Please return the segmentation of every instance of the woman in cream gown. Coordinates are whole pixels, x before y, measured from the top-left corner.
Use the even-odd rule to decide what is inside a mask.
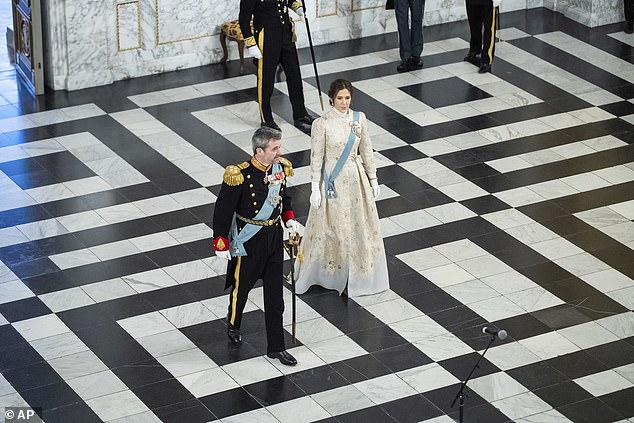
[[[296,261],[296,293],[305,293],[313,284],[336,290],[341,294],[346,288],[349,297],[379,293],[389,288],[389,283],[386,258],[375,201],[379,188],[371,143],[368,131],[368,121],[363,113],[359,113],[358,122],[353,122],[353,112],[349,108],[353,90],[349,80],[334,80],[330,87],[329,94],[332,109],[313,122],[311,134],[311,205],[300,250],[300,259]],[[330,175],[345,147],[352,129],[355,134],[354,145],[340,173],[335,180],[336,198],[326,198],[322,173],[322,164]]]

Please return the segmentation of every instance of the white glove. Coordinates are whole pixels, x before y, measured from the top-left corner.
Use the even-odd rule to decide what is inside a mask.
[[[502,0],[492,0],[493,6],[493,7],[497,7],[500,6]]]
[[[299,7],[295,10],[295,12],[300,18],[304,16],[303,6],[302,8],[301,6]]]
[[[224,251],[215,251],[216,256],[219,258],[227,260],[231,260],[230,250],[226,250]]]
[[[246,48],[250,56],[256,59],[260,59],[262,58],[262,54],[258,46],[256,45],[254,45]]]
[[[377,179],[372,179],[370,181],[373,192],[374,198],[377,198],[380,194],[380,187]]]
[[[319,184],[319,182],[311,182],[311,189],[310,202],[311,206],[315,208],[319,208],[321,201],[321,194]]]
[[[285,222],[286,227],[291,235],[295,234],[299,232],[300,225],[297,221],[293,219],[290,219]]]

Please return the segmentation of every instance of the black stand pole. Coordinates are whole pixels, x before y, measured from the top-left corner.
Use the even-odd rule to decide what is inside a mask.
[[[321,90],[319,76],[315,56],[311,33],[307,16],[307,11],[305,3],[305,0],[301,0],[303,10],[304,14],[304,19],[306,27],[309,44],[313,65],[316,81],[322,113],[324,110],[323,99]]]
[[[468,382],[477,368],[479,368],[479,364],[487,351],[492,344],[496,340],[496,335],[492,335],[492,336],[487,346],[480,356],[468,375],[464,381],[462,382],[459,390],[451,404],[452,409],[455,405],[456,401],[459,400],[459,422],[463,423],[464,413],[464,403],[465,395],[464,390]]]

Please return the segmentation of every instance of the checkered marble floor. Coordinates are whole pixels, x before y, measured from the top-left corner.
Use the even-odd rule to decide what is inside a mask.
[[[224,263],[210,254],[212,213],[224,166],[248,159],[251,134],[258,124],[254,73],[240,74],[237,62],[130,80],[74,93],[52,92],[33,103],[21,94],[10,77],[1,82],[0,111],[0,405],[39,408],[46,423],[144,422],[450,422],[458,420],[458,408],[450,406],[459,388],[491,338],[481,332],[485,325],[506,329],[510,337],[493,342],[468,385],[464,413],[467,422],[634,422],[634,38],[620,32],[620,24],[589,29],[542,8],[505,14],[492,74],[482,74],[462,59],[469,45],[466,21],[425,28],[424,69],[397,75],[398,51],[395,33],[316,48],[322,88],[341,76],[355,85],[353,108],[364,111],[369,118],[383,192],[377,202],[388,259],[391,289],[383,294],[350,300],[317,288],[297,298],[297,344],[291,343],[291,292],[285,289],[287,346],[300,363],[291,369],[267,358],[261,286],[254,288],[245,312],[243,346],[231,347],[225,335]],[[309,193],[309,136],[293,128],[285,82],[277,83],[272,105],[284,135],[285,155],[296,165],[291,187],[296,215],[305,223]],[[308,108],[321,113],[308,51],[300,52]]]

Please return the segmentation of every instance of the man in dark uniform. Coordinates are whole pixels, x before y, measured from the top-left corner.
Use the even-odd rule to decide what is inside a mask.
[[[314,118],[309,115],[305,107],[299,62],[295,45],[296,36],[294,30],[294,25],[288,13],[289,7],[301,16],[303,12],[300,1],[289,0],[240,0],[240,6],[239,19],[240,27],[248,52],[257,59],[258,73],[257,85],[261,124],[279,130],[279,126],[274,122],[270,102],[274,86],[277,67],[281,64],[286,75],[289,95],[293,111],[294,125],[305,132],[309,131]],[[251,21],[253,17],[254,34],[251,29]]]
[[[285,350],[282,315],[284,310],[282,277],[283,271],[283,231],[280,220],[284,222],[291,233],[297,232],[299,225],[294,219],[290,197],[286,191],[286,177],[294,175],[291,162],[281,157],[281,132],[268,127],[261,127],[253,134],[252,143],[254,154],[250,161],[227,167],[223,179],[223,183],[216,202],[213,219],[214,249],[217,256],[229,259],[225,288],[231,287],[227,320],[227,334],[231,342],[238,345],[242,342],[240,330],[243,311],[250,291],[258,279],[263,280],[265,317],[267,340],[267,357],[279,359],[284,365],[294,365],[298,362]]]
[[[466,0],[466,8],[470,31],[470,48],[468,53],[464,60],[469,62],[479,67],[479,73],[484,73],[491,72],[491,65],[494,55],[496,31],[496,12],[502,0]]]

